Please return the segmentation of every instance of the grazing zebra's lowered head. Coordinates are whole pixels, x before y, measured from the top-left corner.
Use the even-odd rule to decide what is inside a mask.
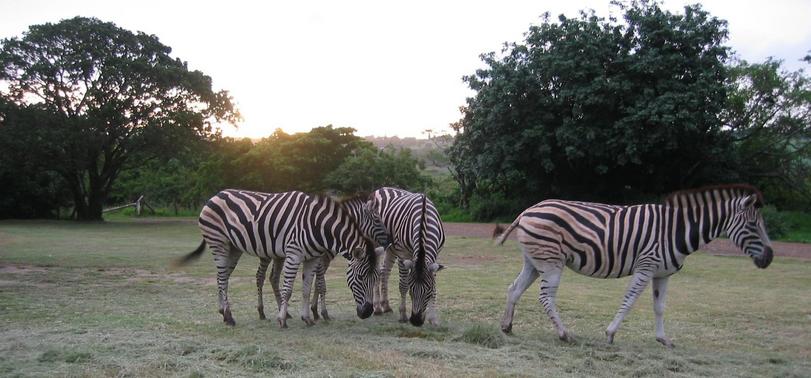
[[[378,279],[379,274],[374,241],[367,237],[357,219],[365,219],[355,217],[348,203],[336,201],[324,196],[314,196],[313,206],[318,209],[310,213],[317,219],[323,219],[327,213],[335,216],[334,223],[347,223],[349,227],[333,230],[336,234],[330,235],[339,254],[349,261],[346,273],[347,284],[352,292],[357,308],[357,315],[362,319],[368,318],[373,312],[373,294],[374,286]],[[370,230],[383,227],[379,220],[375,222],[366,221]],[[327,215],[326,219],[333,218]]]
[[[421,326],[425,320],[425,313],[428,306],[436,296],[436,292],[435,273],[444,267],[436,262],[429,263],[426,257],[426,197],[423,193],[421,201],[421,214],[419,228],[419,239],[416,252],[416,260],[406,260],[403,265],[411,271],[408,277],[408,283],[409,293],[412,299],[412,312],[409,320],[412,325],[417,326]]]
[[[750,257],[758,268],[765,268],[769,266],[773,258],[773,252],[762,215],[760,210],[763,205],[763,197],[760,191],[751,185],[741,184],[716,187],[711,190],[704,188],[675,192],[666,198],[666,204],[670,206],[688,208],[703,207],[712,215],[720,216],[725,213],[727,221],[721,226],[728,237],[746,254]],[[722,204],[719,209],[715,204]]]
[[[363,237],[362,245],[352,248],[351,252],[342,253],[341,255],[349,260],[349,264],[347,268],[347,283],[352,293],[356,303],[357,309],[358,318],[365,319],[371,316],[373,312],[373,292],[374,286],[377,281],[379,273],[377,269],[377,255],[375,252],[372,240]]]

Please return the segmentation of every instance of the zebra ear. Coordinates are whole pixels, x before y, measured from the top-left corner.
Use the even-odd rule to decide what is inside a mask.
[[[434,263],[430,265],[429,269],[433,272],[435,273],[443,269],[444,269],[444,265],[438,264],[439,263]]]
[[[751,207],[755,205],[758,199],[756,195],[750,195],[745,198],[744,199],[742,203],[743,208],[747,208]]]

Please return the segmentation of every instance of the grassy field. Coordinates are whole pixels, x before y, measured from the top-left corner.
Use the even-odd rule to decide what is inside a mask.
[[[359,320],[343,277],[343,262],[336,262],[328,274],[329,308],[334,320],[307,328],[297,317],[301,292],[296,286],[290,328],[281,331],[273,320],[259,321],[255,307],[254,272],[259,260],[244,255],[230,283],[236,327],[225,326],[217,312],[214,265],[209,257],[181,271],[168,271],[169,261],[197,247],[199,234],[193,222],[165,220],[155,222],[119,220],[95,224],[60,222],[0,222],[0,376],[244,376],[267,375],[312,376],[586,376],[810,376],[811,368],[811,260],[778,259],[766,270],[757,270],[748,258],[711,256],[700,253],[688,259],[685,269],[670,280],[666,327],[677,348],[668,350],[655,342],[652,306],[648,289],[620,329],[614,345],[605,344],[604,332],[622,297],[627,280],[595,280],[566,271],[558,297],[563,320],[577,336],[575,344],[560,343],[537,301],[537,283],[524,295],[517,308],[512,337],[497,331],[507,288],[521,268],[521,258],[514,241],[499,248],[482,239],[449,237],[441,259],[447,268],[438,276],[441,326],[417,328],[399,324],[395,314]],[[267,285],[266,302],[275,307]]]

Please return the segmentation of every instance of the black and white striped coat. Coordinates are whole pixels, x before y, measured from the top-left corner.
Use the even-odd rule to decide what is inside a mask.
[[[438,263],[439,254],[445,242],[445,237],[441,219],[436,207],[425,195],[395,188],[385,187],[373,192],[373,207],[379,211],[382,222],[391,235],[392,245],[386,249],[386,255],[382,266],[380,283],[375,293],[375,308],[377,313],[392,311],[388,302],[388,280],[395,259],[397,260],[400,276],[399,287],[401,296],[400,311],[400,322],[409,320],[413,325],[421,326],[427,318],[430,324],[438,324],[438,315],[436,309],[436,287],[435,274],[444,267]],[[412,302],[411,318],[406,316],[406,291],[410,295]]]
[[[264,259],[281,259],[283,263],[283,286],[281,290],[281,303],[277,319],[281,327],[286,327],[287,308],[294,280],[300,265],[303,265],[303,303],[301,317],[308,325],[313,323],[308,310],[308,302],[314,270],[322,259],[331,259],[338,253],[349,259],[347,281],[357,305],[357,315],[364,319],[372,314],[372,286],[376,282],[378,274],[373,242],[364,237],[356,221],[341,204],[327,197],[309,195],[301,192],[263,193],[240,190],[223,190],[210,199],[203,208],[198,221],[204,241],[197,250],[184,257],[179,263],[183,264],[199,256],[207,244],[213,253],[217,274],[220,313],[227,324],[234,325],[227,294],[229,278],[242,254],[246,253]]]
[[[391,243],[387,230],[384,227],[377,211],[371,207],[370,195],[361,193],[351,196],[337,199],[338,203],[343,206],[356,221],[363,235],[372,240],[379,246],[387,246]],[[256,277],[258,300],[258,310],[260,319],[265,319],[263,299],[263,287],[268,267],[273,263],[269,278],[278,309],[281,305],[281,293],[279,289],[279,280],[282,270],[283,260],[260,258],[260,264],[257,270]],[[311,302],[311,308],[313,319],[317,320],[322,317],[325,321],[330,319],[326,305],[326,287],[325,274],[331,262],[330,258],[324,257],[315,269],[315,287]],[[321,308],[319,316],[319,303]]]
[[[547,200],[526,209],[497,240],[501,245],[512,230],[517,229],[517,237],[525,258],[523,270],[508,289],[506,309],[501,322],[502,331],[511,332],[515,304],[522,294],[538,277],[542,276],[540,301],[556,328],[561,339],[570,340],[571,336],[561,321],[555,303],[555,297],[564,264],[576,272],[592,277],[611,278],[633,275],[619,310],[605,333],[611,343],[621,322],[647,284],[652,280],[657,340],[668,347],[673,345],[664,332],[663,316],[668,277],[679,270],[688,255],[724,232],[761,268],[767,267],[771,261],[773,254],[760,211],[763,202],[761,193],[749,185],[725,185],[678,192],[668,197],[665,203],[630,206],[619,206],[571,201]]]

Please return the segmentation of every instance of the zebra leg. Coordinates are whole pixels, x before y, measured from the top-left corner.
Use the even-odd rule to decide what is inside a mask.
[[[664,314],[665,302],[668,280],[669,277],[662,277],[660,278],[653,278],[652,282],[654,306],[654,310],[656,321],[656,340],[667,347],[673,348],[674,344],[670,340],[665,334],[664,327]]]
[[[508,287],[507,294],[507,301],[505,311],[501,321],[501,331],[508,334],[511,333],[515,307],[515,305],[520,297],[535,280],[540,276],[526,256],[524,258],[524,265],[522,270],[512,284]]]
[[[274,258],[272,260],[273,264],[271,270],[271,274],[268,278],[269,282],[270,281],[275,298],[277,306],[277,312],[281,307],[281,292],[279,288],[280,278],[283,267],[284,259]],[[286,318],[288,319],[292,318],[288,312]]]
[[[302,299],[301,318],[309,327],[316,323],[310,313],[310,295],[313,284],[313,279],[315,275],[315,271],[320,262],[320,259],[310,259],[303,262],[302,283],[303,281],[302,288],[303,295]]]
[[[435,326],[439,326],[439,319],[437,310],[436,305],[436,300],[437,294],[435,291],[434,295],[430,301],[426,313],[426,320],[430,325]]]
[[[288,315],[288,304],[292,293],[293,285],[300,263],[300,258],[292,253],[288,253],[284,260],[283,275],[284,280],[282,289],[281,290],[281,299],[279,311],[277,319],[281,328],[287,328],[286,320]]]
[[[573,337],[563,324],[561,319],[555,302],[563,267],[563,263],[559,261],[550,260],[541,262],[538,266],[542,276],[540,283],[540,290],[539,301],[543,306],[547,314],[556,328],[560,340],[568,342],[573,342]]]
[[[409,271],[404,265],[402,260],[398,258],[399,282],[400,299],[401,298],[399,309],[400,315],[399,322],[404,323],[409,321],[408,317],[406,313],[406,299],[409,286],[408,280],[409,280],[408,275]]]
[[[259,318],[264,321],[266,318],[264,311],[263,296],[263,287],[265,279],[268,266],[270,262],[270,259],[264,259],[260,258],[260,264],[257,270],[256,275],[256,284],[257,288],[258,300],[257,308],[259,313]]]
[[[227,324],[233,326],[235,322],[231,313],[230,306],[227,293],[228,289],[228,283],[230,276],[243,252],[231,246],[226,246],[216,245],[211,247],[214,257],[215,264],[217,268],[218,297],[219,301],[219,311],[223,316],[223,321]]]
[[[327,293],[325,278],[326,272],[331,262],[330,258],[323,257],[321,262],[316,272],[316,293],[313,297],[318,299],[321,309],[320,313],[322,318],[326,321],[331,320],[326,307],[326,291]],[[312,308],[314,318],[318,320],[317,309],[318,307],[314,301]]]
[[[607,340],[609,344],[613,343],[614,336],[618,329],[622,321],[632,307],[633,305],[650,281],[653,275],[651,271],[647,270],[637,270],[634,274],[625,294],[624,299],[613,321],[611,322],[606,331]]]
[[[380,290],[379,303],[376,307],[375,314],[379,314],[392,312],[388,297],[388,285],[390,280],[390,276],[396,257],[391,251],[386,251],[382,266],[379,286]]]

